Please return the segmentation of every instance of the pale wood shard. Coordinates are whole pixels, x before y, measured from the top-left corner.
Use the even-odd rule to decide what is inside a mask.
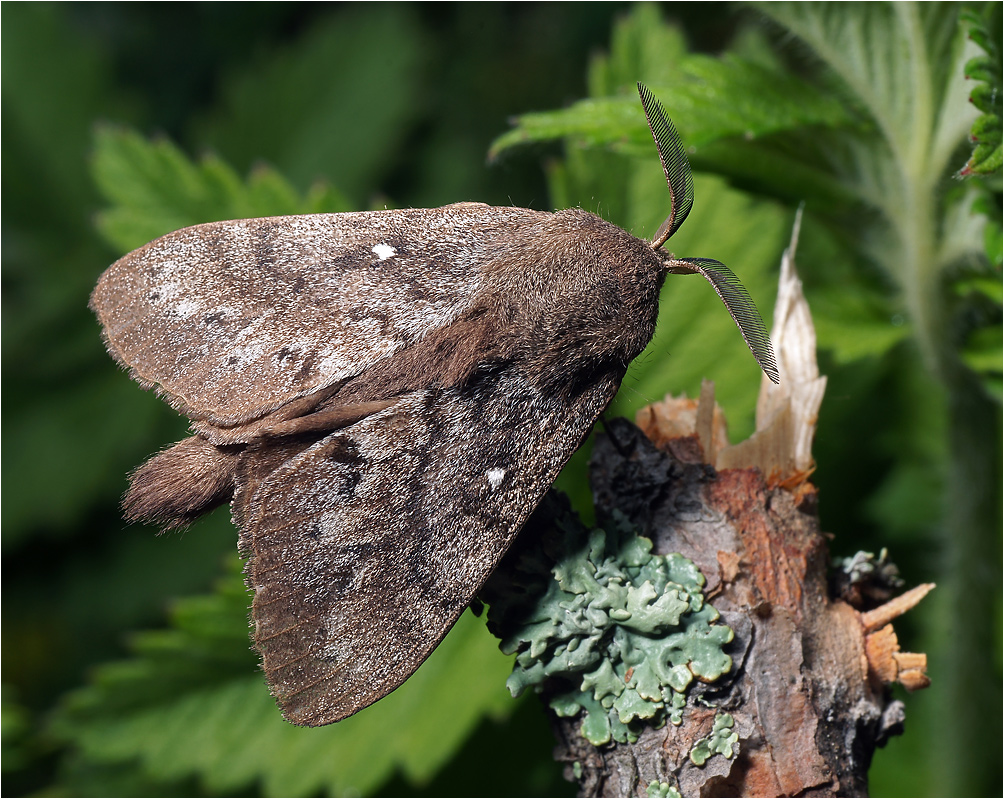
[[[724,415],[720,411],[716,414],[716,404],[714,400],[714,382],[704,379],[702,383],[698,404],[695,425],[696,432],[707,462],[714,463],[717,451],[720,447],[715,440],[713,432],[713,425],[716,415],[724,419]],[[721,428],[724,430],[724,423]]]
[[[927,672],[927,656],[923,653],[902,652],[891,622],[915,606],[936,586],[932,582],[916,586],[877,608],[858,614],[865,637],[865,650],[869,675],[884,684],[898,682],[912,692],[927,687],[931,684]]]
[[[815,468],[811,448],[827,378],[820,376],[816,359],[816,337],[810,310],[795,268],[795,258],[801,214],[797,214],[790,245],[783,254],[771,339],[774,344],[780,378],[778,385],[762,377],[756,412],[756,431],[748,440],[722,450],[714,463],[717,469],[758,467],[771,484],[804,482]]]
[[[899,648],[897,637],[891,624],[883,627],[865,636],[865,650],[868,672],[882,684],[889,684],[895,681],[899,670],[893,655]]]
[[[930,680],[926,673],[927,665],[927,656],[923,653],[902,652],[899,647],[898,637],[890,623],[878,630],[865,636],[865,652],[868,676],[877,683],[877,687],[898,682],[912,692],[930,686]]]
[[[896,653],[895,658],[900,669],[897,676],[897,681],[910,691],[920,690],[929,687],[931,683],[930,679],[926,673],[927,663],[927,655],[922,653]]]
[[[652,442],[660,446],[671,446],[679,458],[681,448],[680,441],[694,436],[701,449],[699,462],[709,462],[707,452],[716,452],[729,446],[726,421],[723,411],[714,401],[714,383],[706,380],[702,382],[702,392],[699,399],[690,399],[683,395],[676,397],[668,395],[664,400],[645,407],[638,411],[635,422]],[[712,408],[710,424],[707,419],[707,410],[701,410],[702,403],[705,408]],[[690,462],[687,458],[681,457],[686,462]]]
[[[791,241],[783,256],[771,336],[777,351],[781,385],[762,381],[757,406],[757,429],[767,429],[776,415],[785,407],[790,408],[793,446],[790,456],[796,470],[809,472],[813,468],[812,445],[819,412],[826,385],[826,376],[820,376],[816,356],[816,336],[810,310],[795,268],[795,256],[802,212],[798,209]]]
[[[932,590],[936,587],[934,583],[923,583],[890,600],[877,608],[860,614],[862,626],[866,633],[876,630],[897,618],[915,606]]]

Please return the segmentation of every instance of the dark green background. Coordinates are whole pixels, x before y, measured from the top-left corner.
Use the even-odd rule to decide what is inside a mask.
[[[3,555],[3,768],[5,793],[123,791],[207,793],[196,775],[180,783],[137,771],[128,781],[104,782],[51,727],[52,713],[99,663],[125,657],[130,631],[165,625],[165,610],[176,597],[210,592],[236,542],[225,510],[181,535],[156,538],[150,529],[124,527],[116,505],[128,471],[154,450],[184,435],[185,423],[153,396],[138,389],[108,358],[85,302],[98,274],[120,254],[97,234],[94,215],[105,205],[89,173],[96,124],[110,122],[174,141],[193,158],[211,150],[244,175],[262,162],[272,165],[303,193],[319,178],[342,191],[349,206],[434,206],[465,199],[545,209],[552,205],[544,168],[564,153],[560,145],[535,145],[486,165],[484,153],[516,113],[563,107],[587,95],[586,68],[592,55],[609,49],[613,21],[628,10],[619,4],[104,4],[8,4],[3,5]],[[944,567],[936,529],[946,460],[925,463],[877,506],[873,495],[910,448],[938,452],[917,438],[943,435],[935,393],[908,346],[848,364],[821,352],[821,367],[831,377],[816,450],[824,529],[836,533],[835,553],[890,546],[909,584],[938,579]],[[415,787],[398,775],[382,787],[389,794],[544,794],[571,790],[550,761],[550,733],[535,700],[519,702],[507,720],[485,720],[433,782]],[[880,794],[938,792],[928,780],[936,771],[971,769],[967,763],[938,763],[935,727],[950,708],[934,693],[906,697],[908,734],[877,755],[873,778]],[[750,18],[725,4],[670,4],[662,13],[682,26],[691,50],[715,53],[728,45]],[[937,652],[925,626],[947,627],[935,607],[896,622],[905,649]],[[979,609],[987,630],[987,680],[1000,685],[1000,605]],[[977,777],[966,789],[993,793],[1000,788],[997,778]],[[995,720],[988,726],[993,758],[1000,762]],[[882,281],[866,270],[859,279],[870,287]],[[999,430],[988,430],[989,441],[1000,452]],[[1000,564],[999,542],[987,560]]]

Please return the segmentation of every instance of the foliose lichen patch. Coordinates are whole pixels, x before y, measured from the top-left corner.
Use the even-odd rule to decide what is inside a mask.
[[[712,732],[707,736],[697,741],[690,753],[690,759],[696,766],[702,766],[713,754],[720,754],[727,758],[731,758],[738,750],[739,735],[734,730],[734,718],[729,714],[717,713],[714,720]]]
[[[682,795],[675,787],[668,783],[652,780],[647,787],[647,796],[660,799],[682,799]]]
[[[693,563],[679,554],[655,555],[650,540],[637,534],[624,517],[616,514],[608,529],[587,530],[572,514],[557,517],[539,545],[524,549],[502,580],[493,580],[481,595],[489,604],[488,625],[500,639],[502,652],[517,654],[514,669],[506,684],[514,697],[531,687],[539,691],[546,681],[550,705],[561,718],[583,714],[581,734],[594,745],[636,740],[642,725],[681,724],[686,692],[695,677],[709,683],[731,670],[732,661],[722,648],[733,639],[733,630],[718,622],[719,612],[705,601],[702,590],[706,580]]]

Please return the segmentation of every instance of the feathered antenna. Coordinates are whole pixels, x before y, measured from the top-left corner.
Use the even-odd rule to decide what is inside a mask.
[[[680,137],[675,127],[658,101],[640,81],[637,85],[650,130],[654,139],[671,194],[671,209],[670,214],[662,225],[651,243],[654,250],[660,248],[682,224],[692,208],[694,197],[694,187],[691,169]]]
[[[711,284],[733,318],[749,348],[767,377],[776,384],[780,381],[774,354],[768,333],[754,302],[740,281],[730,269],[718,261],[701,258],[673,258],[667,265],[670,272],[700,274]],[[645,86],[639,82],[637,86],[648,124],[657,148],[671,195],[671,211],[651,242],[652,249],[659,249],[680,227],[693,206],[694,190],[692,172],[680,136],[662,106]]]
[[[670,272],[701,274],[713,287],[737,325],[747,345],[765,374],[775,384],[779,384],[779,374],[768,332],[753,300],[739,279],[727,266],[713,259],[695,258],[673,259]]]

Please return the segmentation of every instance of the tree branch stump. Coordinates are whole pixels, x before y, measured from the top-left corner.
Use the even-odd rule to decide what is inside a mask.
[[[727,651],[733,659],[733,670],[717,682],[690,688],[682,725],[645,729],[636,742],[594,746],[580,736],[578,718],[553,719],[559,742],[556,756],[579,781],[582,796],[666,795],[675,788],[684,796],[859,796],[867,793],[867,771],[875,748],[902,728],[904,704],[890,700],[889,683],[898,680],[911,689],[926,686],[926,656],[900,652],[890,622],[934,586],[922,586],[875,609],[890,592],[860,590],[860,585],[835,597],[829,581],[827,537],[820,531],[816,489],[807,480],[812,471],[811,440],[825,384],[816,367],[814,330],[792,260],[794,241],[784,260],[773,334],[781,373],[781,386],[764,385],[758,404],[758,433],[738,446],[728,446],[723,415],[714,403],[712,384],[705,383],[699,401],[669,398],[638,413],[639,427],[615,418],[597,440],[590,469],[599,521],[619,511],[663,553],[679,552],[696,563],[707,580],[705,595],[736,634]],[[698,766],[692,754],[723,712],[732,716],[739,749],[732,757],[715,753]]]

